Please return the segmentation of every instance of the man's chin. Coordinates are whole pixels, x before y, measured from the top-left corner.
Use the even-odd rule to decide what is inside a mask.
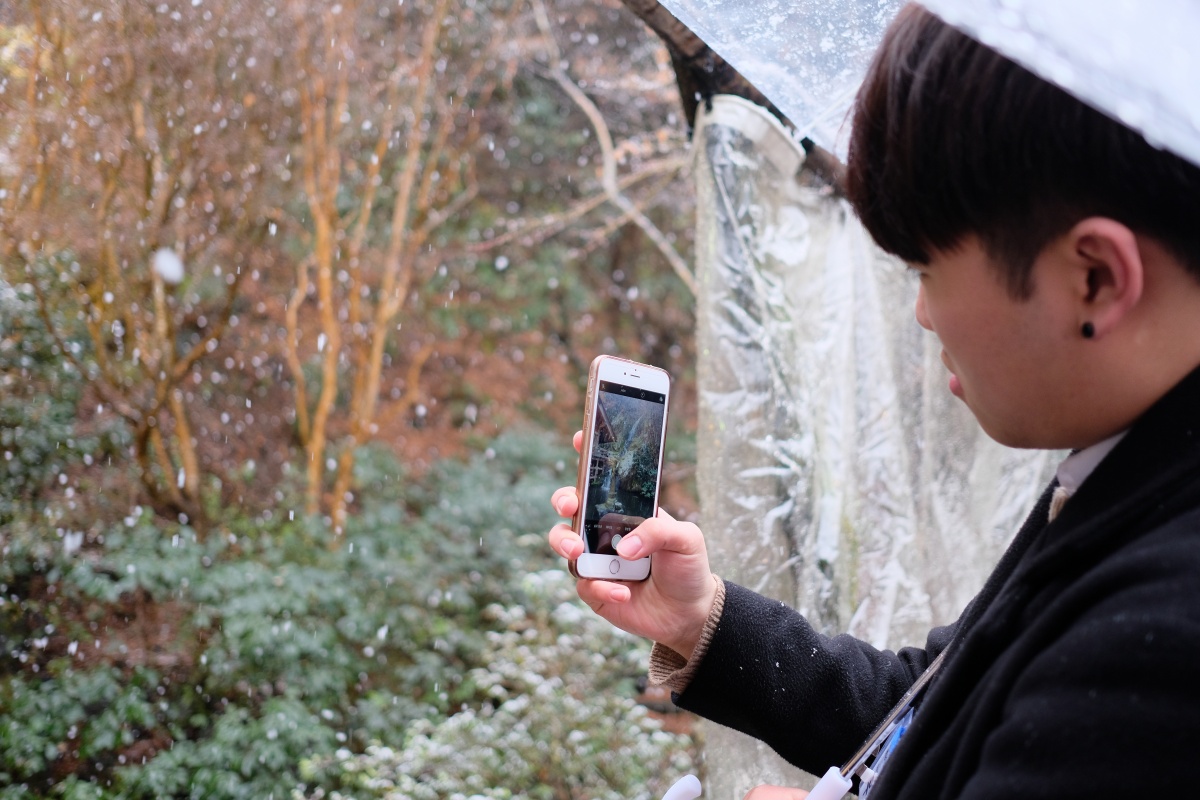
[[[1003,446],[1016,449],[1055,449],[1053,446],[1049,447],[1039,439],[1037,432],[1018,426],[996,424],[995,421],[986,421],[982,419],[972,410],[977,422],[986,434],[997,443]]]

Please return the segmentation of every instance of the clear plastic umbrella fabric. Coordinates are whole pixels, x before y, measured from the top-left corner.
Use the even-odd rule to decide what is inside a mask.
[[[1200,52],[1195,45],[1200,38],[1200,4],[1193,0],[1053,0],[924,0],[923,5],[950,23],[1144,135],[1148,141],[1200,165]]]
[[[883,31],[905,2],[901,0],[715,0],[662,0],[662,4],[768,97],[802,133],[828,149],[845,153],[839,138],[847,112]]]
[[[1148,140],[1200,164],[1200,9],[1194,0],[925,0],[922,4],[952,24],[1145,135]],[[663,4],[752,82],[796,125],[798,132],[844,155],[844,123],[853,95],[884,29],[904,2],[888,0],[663,0]]]
[[[698,334],[700,403],[699,488],[716,570],[744,584],[791,602],[827,634],[848,631],[879,646],[922,643],[930,625],[952,621],[976,591],[1044,485],[1049,455],[1001,448],[984,435],[963,404],[949,393],[938,341],[913,320],[916,277],[874,245],[846,202],[794,176],[804,154],[768,113],[739,98],[717,97],[698,125]]]
[[[930,626],[952,621],[978,589],[1041,490],[1058,458],[1051,453],[1003,449],[985,436],[964,406],[950,394],[937,340],[914,322],[915,277],[875,246],[845,201],[796,175],[804,154],[786,130],[763,109],[738,98],[717,96],[697,124],[696,141],[699,394],[698,479],[702,520],[714,569],[723,577],[788,602],[826,634],[847,631],[882,648],[923,643]],[[757,783],[804,784],[765,748],[727,729],[712,726],[706,733],[709,796],[740,796]]]
[[[934,340],[912,322],[913,285],[898,265],[875,248],[842,199],[795,180],[803,156],[788,133],[760,109],[725,97],[697,124],[701,369],[701,490],[707,523],[730,527],[746,581],[790,599],[831,631],[846,627],[878,644],[907,642],[927,624],[948,621],[977,585],[1053,458],[1004,451],[988,443],[960,404],[947,394]],[[922,0],[930,10],[1143,133],[1153,142],[1200,162],[1200,4],[1193,0]],[[890,0],[663,0],[665,5],[749,78],[799,127],[796,132],[833,145],[869,57],[902,2]],[[782,535],[787,543],[759,554],[748,544]],[[771,586],[784,573],[787,585]]]

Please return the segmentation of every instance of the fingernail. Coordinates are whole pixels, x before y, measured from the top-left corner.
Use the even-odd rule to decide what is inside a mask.
[[[622,538],[616,549],[621,556],[628,559],[636,558],[641,551],[642,547],[642,541],[639,536],[635,534],[630,535]]]
[[[558,512],[560,516],[566,516],[563,512],[563,502],[561,499],[556,502],[555,508],[557,512]]]
[[[625,602],[629,597],[629,590],[625,587],[615,587],[610,592],[610,600],[614,602]]]

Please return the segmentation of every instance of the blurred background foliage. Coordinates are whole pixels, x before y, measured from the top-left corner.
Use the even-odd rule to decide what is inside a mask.
[[[616,1],[317,3],[310,0],[22,0],[0,5],[0,682],[0,797],[652,797],[695,763],[690,735],[636,702],[645,647],[585,615],[544,544],[550,491],[575,477],[569,434],[578,426],[587,362],[603,351],[663,365],[675,376],[663,503],[678,516],[694,514],[693,306],[687,275],[691,214],[685,183],[687,133],[666,51]]]

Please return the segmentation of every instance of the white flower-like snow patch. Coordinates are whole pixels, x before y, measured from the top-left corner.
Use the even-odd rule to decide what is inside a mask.
[[[160,248],[153,253],[152,265],[153,269],[165,283],[172,285],[179,285],[184,280],[184,265],[179,255],[169,248]]]

